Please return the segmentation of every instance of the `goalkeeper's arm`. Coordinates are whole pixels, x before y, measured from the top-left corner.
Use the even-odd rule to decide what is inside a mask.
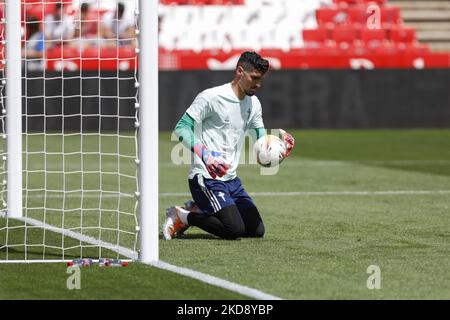
[[[194,120],[189,114],[185,113],[179,121],[175,127],[174,131],[178,138],[180,142],[182,142],[185,147],[192,151],[195,144],[199,142],[197,138],[195,137],[194,130],[195,121]]]
[[[266,129],[263,127],[259,127],[261,128],[251,128],[248,132],[249,135],[251,140],[251,143],[256,143],[257,140],[262,137],[266,135],[267,135]]]
[[[199,157],[203,162],[212,178],[214,179],[218,176],[221,177],[225,175],[229,168],[229,165],[225,163],[224,159],[221,156],[220,152],[209,150],[197,139],[194,132],[195,122],[193,118],[188,114],[186,112],[177,124],[175,128],[175,133],[178,137],[180,142]]]

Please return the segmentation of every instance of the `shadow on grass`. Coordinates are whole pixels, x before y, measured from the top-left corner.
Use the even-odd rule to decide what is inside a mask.
[[[210,234],[184,234],[186,235],[178,236],[175,238],[173,239],[182,240],[195,240],[199,239],[208,240],[225,240]],[[159,237],[160,240],[165,240],[162,234],[160,234]]]

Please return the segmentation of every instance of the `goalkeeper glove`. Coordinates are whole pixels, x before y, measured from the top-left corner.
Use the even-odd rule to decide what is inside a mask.
[[[280,130],[280,136],[281,138],[284,142],[286,146],[286,151],[284,155],[282,156],[287,157],[290,155],[293,148],[295,144],[295,140],[292,135],[286,132],[285,130],[281,129]]]
[[[194,145],[193,149],[194,153],[198,155],[202,160],[208,172],[214,180],[218,176],[219,178],[225,175],[229,168],[229,166],[222,157],[220,152],[209,150],[202,144],[198,143],[199,144]]]

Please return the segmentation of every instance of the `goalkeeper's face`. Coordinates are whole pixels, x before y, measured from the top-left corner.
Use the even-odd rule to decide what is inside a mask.
[[[248,96],[253,96],[260,87],[261,87],[265,74],[260,71],[256,69],[254,69],[250,71],[245,71],[243,68],[242,71],[240,79],[238,83],[242,91]]]

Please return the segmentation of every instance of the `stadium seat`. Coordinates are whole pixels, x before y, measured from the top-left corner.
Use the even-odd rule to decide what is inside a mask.
[[[52,48],[47,50],[46,53],[47,59],[67,59],[76,58],[80,56],[80,53],[78,48],[72,47],[62,46],[64,47],[58,46]]]
[[[391,41],[396,42],[411,43],[415,41],[416,39],[416,34],[415,29],[411,28],[401,27],[392,27],[388,29],[388,31],[389,37]]]
[[[160,0],[160,4],[165,5],[199,5],[197,6],[206,5],[242,5],[244,2],[244,0]]]
[[[380,5],[382,5],[386,3],[386,0],[334,0],[332,1],[336,4],[344,3],[350,5],[355,5],[367,3],[376,3]]]
[[[353,5],[361,3],[361,0],[333,0],[334,3],[338,5],[342,4],[349,5]]]
[[[348,22],[354,24],[364,25],[365,24],[367,20],[366,7],[362,6],[352,6],[348,8]]]
[[[370,47],[378,46],[383,42],[386,40],[386,30],[384,29],[370,29],[364,28],[362,29],[361,30],[361,41],[366,45]]]
[[[359,39],[359,34],[360,30],[359,28],[352,25],[337,25],[331,32],[331,37],[340,47],[341,48],[348,48],[357,39]]]
[[[188,0],[160,0],[160,4],[167,5],[186,5],[188,4]]]
[[[430,49],[427,45],[419,44],[408,44],[403,51],[405,54],[414,55],[425,55],[430,54],[431,50]]]
[[[380,46],[373,48],[373,52],[377,55],[389,55],[393,56],[398,54],[399,52],[399,47],[394,44],[390,43],[386,42],[388,43],[382,43]]]
[[[343,10],[340,9],[336,7],[331,7],[327,8],[320,8],[316,11],[316,15],[317,23],[320,25],[324,26],[329,23],[336,24],[341,24],[346,22],[347,18],[347,13]]]
[[[237,54],[244,49],[266,52],[275,57],[289,55],[290,61],[296,60],[290,56],[299,49],[302,56],[313,55],[345,57],[349,55],[357,56],[382,54],[387,55],[417,54],[430,49],[417,44],[415,29],[403,27],[399,7],[388,5],[386,0],[310,0],[306,1],[288,0],[284,1],[270,0],[160,0],[160,14],[161,18],[159,44],[161,50],[181,58],[187,67],[190,60],[186,58],[193,55],[198,59],[213,56],[219,59],[216,52],[221,52],[220,57],[228,57],[233,51]],[[41,18],[52,11],[56,0],[24,0],[23,4],[27,15]],[[83,57],[114,58],[118,55],[124,59],[135,56],[132,48],[108,49],[97,50],[90,48],[83,52]],[[380,4],[382,29],[372,29],[368,23],[367,7],[375,3]],[[68,57],[80,55],[68,47],[59,52],[51,52],[51,55]],[[93,8],[89,14],[93,20],[105,13]]]
[[[306,57],[317,56],[336,56],[340,54],[340,51],[338,47],[334,44],[330,45],[326,44],[321,44],[320,46],[316,47],[308,47],[303,50],[304,54]]]
[[[396,25],[401,24],[400,7],[390,6],[388,7],[382,7],[381,10],[381,23],[384,25]]]
[[[359,42],[354,42],[349,48],[343,51],[341,51],[341,53],[345,53],[354,56],[359,56],[366,55],[370,50],[363,44]]]
[[[321,28],[317,29],[304,29],[303,32],[303,40],[306,47],[315,47],[325,43],[325,41],[329,39],[329,34],[328,29],[324,28]]]

